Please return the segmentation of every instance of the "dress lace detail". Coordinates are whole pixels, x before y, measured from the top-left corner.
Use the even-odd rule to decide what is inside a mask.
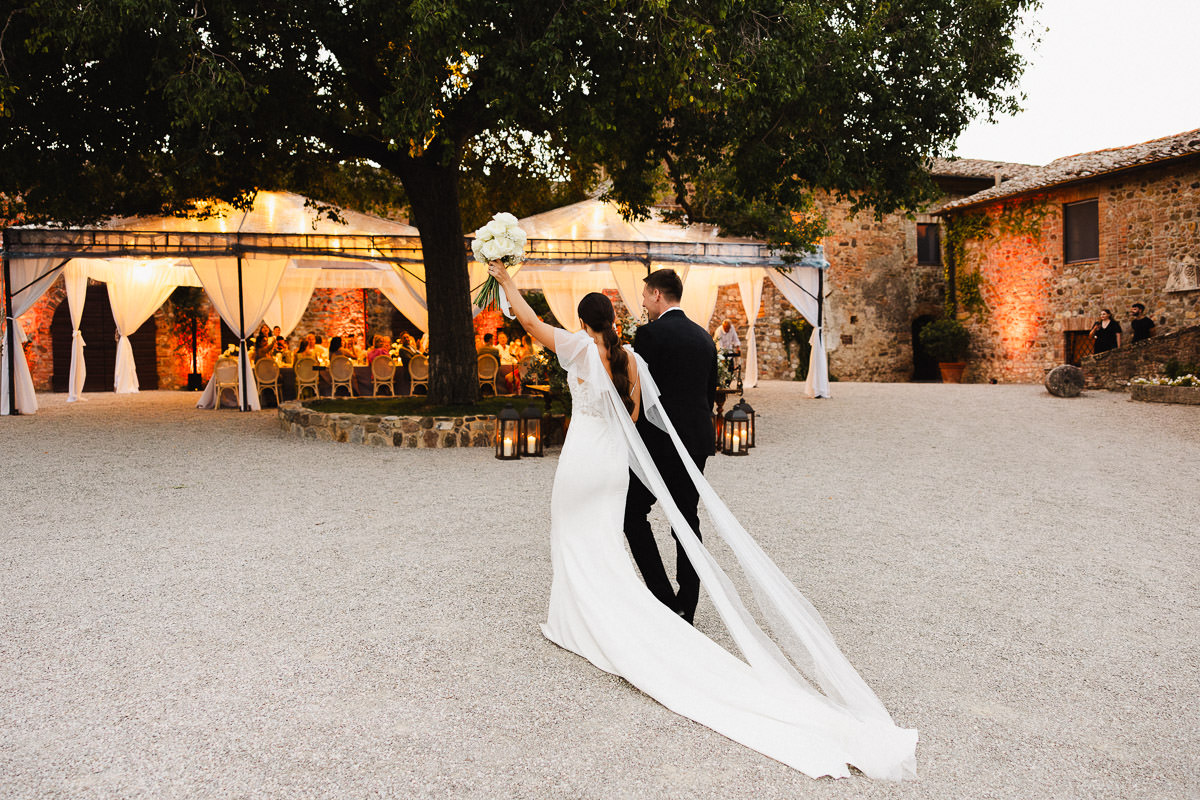
[[[572,415],[580,415],[603,419],[604,415],[604,404],[606,400],[602,391],[572,371],[568,373],[568,379],[572,400]]]

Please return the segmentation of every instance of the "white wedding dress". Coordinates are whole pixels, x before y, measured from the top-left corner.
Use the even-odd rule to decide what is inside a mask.
[[[627,681],[670,709],[813,777],[848,777],[850,764],[872,778],[898,780],[915,777],[916,730],[900,729],[839,650],[819,615],[746,533],[697,470],[691,470],[716,532],[730,545],[751,587],[766,625],[758,626],[729,580],[682,519],[618,397],[591,336],[585,332],[556,334],[556,352],[568,374],[573,404],[571,424],[560,457],[553,488],[551,545],[553,576],[548,620],[541,628],[548,639]],[[741,658],[725,650],[655,599],[642,581],[624,545],[623,512],[630,467],[655,492],[695,566],[704,587],[741,652]],[[643,361],[638,357],[644,414],[669,432],[682,453],[682,445],[657,404],[657,391]]]

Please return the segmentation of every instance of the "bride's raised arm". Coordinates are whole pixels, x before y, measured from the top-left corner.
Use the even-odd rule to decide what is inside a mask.
[[[491,261],[488,266],[489,274],[494,277],[503,290],[513,312],[526,331],[545,347],[553,351],[555,350],[555,331],[560,330],[546,323],[539,318],[517,288],[512,277],[500,261]]]

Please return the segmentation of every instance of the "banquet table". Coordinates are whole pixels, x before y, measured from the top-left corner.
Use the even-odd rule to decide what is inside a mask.
[[[373,384],[370,366],[355,365],[354,370],[354,397],[370,397],[373,393]],[[281,401],[296,400],[296,382],[294,369],[290,367],[280,367],[278,382]],[[397,365],[392,384],[397,396],[408,395],[412,389],[407,366]],[[318,367],[318,391],[321,397],[329,397],[332,385],[332,380],[326,367]],[[212,408],[213,383],[211,375],[198,407],[203,408]],[[231,392],[224,392],[221,398],[221,405],[225,408],[236,408],[237,404]],[[275,407],[274,392],[267,391],[263,396],[266,400],[264,407]],[[338,397],[346,397],[345,391],[339,391]],[[306,398],[310,398],[311,394],[306,394]]]

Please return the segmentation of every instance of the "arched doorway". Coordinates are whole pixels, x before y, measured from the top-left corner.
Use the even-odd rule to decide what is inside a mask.
[[[106,285],[94,283],[88,286],[80,329],[85,343],[84,354],[88,370],[83,392],[113,392],[117,343],[117,336]],[[51,322],[51,334],[53,345],[53,368],[52,389],[56,392],[67,392],[69,388],[72,332],[68,301],[64,299],[55,311]],[[139,385],[141,390],[156,390],[158,386],[157,361],[157,322],[152,315],[130,338],[133,350]]]
[[[920,315],[912,321],[912,335],[913,369],[912,381],[919,382],[925,381],[934,382],[940,382],[940,373],[936,359],[932,358],[921,346],[919,336],[921,329],[933,321],[935,317],[931,315]]]

